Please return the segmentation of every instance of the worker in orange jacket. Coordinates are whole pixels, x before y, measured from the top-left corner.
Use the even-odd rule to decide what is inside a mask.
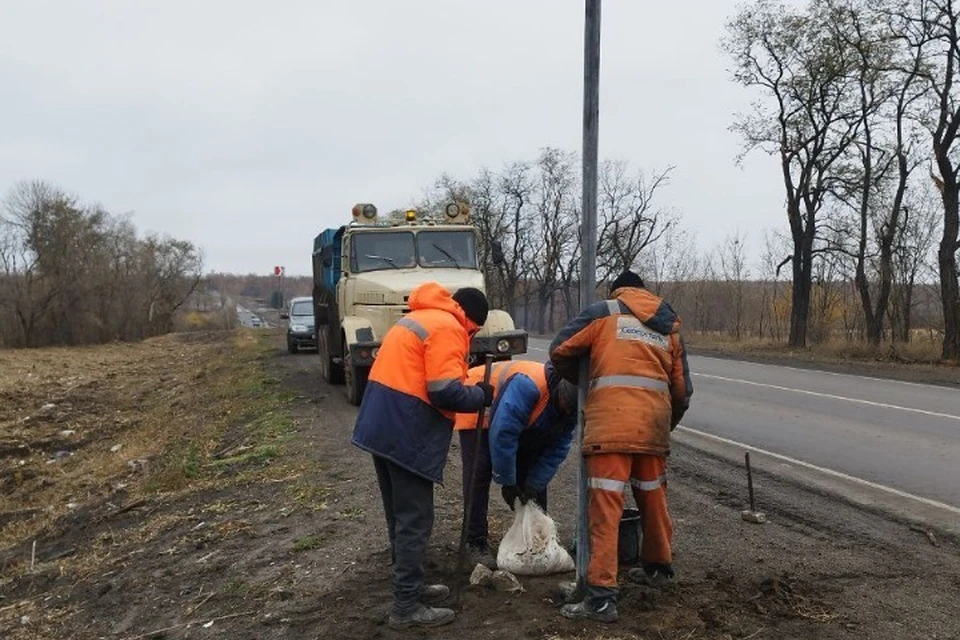
[[[693,389],[680,330],[680,319],[668,304],[644,288],[641,277],[627,270],[612,282],[610,299],[591,305],[563,328],[549,347],[550,358],[564,379],[577,380],[580,357],[589,357],[589,385],[586,403],[582,453],[586,458],[590,555],[583,601],[562,607],[563,616],[609,622],[617,621],[618,531],[624,507],[624,492],[630,486],[641,514],[643,534],[640,558],[642,566],[630,572],[630,578],[656,587],[674,580],[672,561],[672,526],[666,500],[666,458],[670,449],[670,434],[689,406]]]
[[[452,294],[436,282],[428,282],[416,288],[409,297],[410,311],[386,333],[368,379],[353,435],[353,444],[372,454],[385,514],[394,563],[394,604],[387,623],[391,628],[434,627],[454,621],[452,609],[431,606],[446,599],[450,590],[444,585],[425,585],[423,559],[434,522],[434,483],[441,483],[457,412],[475,412],[493,402],[493,387],[483,382],[466,385],[467,361],[471,338],[486,321],[489,306],[483,293],[476,288],[463,288]]]
[[[495,563],[488,547],[488,506],[491,480],[500,484],[502,497],[512,511],[518,498],[523,504],[534,499],[545,511],[547,507],[547,487],[567,456],[573,439],[577,401],[577,388],[560,377],[550,363],[517,360],[493,363],[490,382],[494,389],[494,400],[481,429],[477,429],[478,415],[474,413],[459,413],[454,426],[460,436],[464,505],[471,505],[467,517],[467,543],[472,562],[494,567]],[[469,369],[467,383],[478,383],[485,376],[485,366]]]

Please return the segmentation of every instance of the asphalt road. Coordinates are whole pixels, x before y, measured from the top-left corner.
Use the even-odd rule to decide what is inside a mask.
[[[715,358],[691,356],[689,360],[695,391],[692,406],[682,423],[687,429],[758,448],[788,458],[955,507],[960,509],[960,394],[955,389]],[[548,341],[531,339],[528,358],[544,361],[547,355]]]
[[[238,319],[241,325],[245,327],[255,327],[268,328],[271,326],[266,321],[255,313],[251,311],[239,304],[237,304],[237,309]]]

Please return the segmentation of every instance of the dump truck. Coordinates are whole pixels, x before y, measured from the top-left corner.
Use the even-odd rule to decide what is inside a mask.
[[[315,331],[323,378],[332,384],[344,384],[348,401],[360,405],[370,368],[377,356],[382,339],[392,325],[410,311],[408,304],[410,294],[421,283],[437,281],[452,293],[465,286],[487,291],[478,259],[479,232],[471,222],[469,206],[453,201],[438,215],[423,214],[412,209],[381,217],[375,205],[364,202],[353,207],[351,221],[346,225],[325,230],[315,237],[312,254]],[[517,329],[509,313],[491,308],[487,321],[472,341],[468,362],[472,365],[482,361],[488,353],[499,361],[527,352],[528,333]],[[494,259],[503,254],[494,247]]]

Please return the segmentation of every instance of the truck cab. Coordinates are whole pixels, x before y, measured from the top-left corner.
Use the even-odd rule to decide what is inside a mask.
[[[424,282],[437,281],[452,293],[465,286],[486,290],[477,252],[479,233],[469,221],[469,209],[461,203],[450,203],[441,216],[427,217],[412,209],[382,219],[373,204],[358,204],[353,209],[353,222],[338,228],[325,230],[315,238],[313,253],[313,295],[317,345],[323,378],[332,383],[345,383],[348,399],[354,404],[360,404],[368,375],[384,335],[395,322],[409,312],[408,299],[412,290]],[[516,329],[511,316],[504,311],[492,309],[484,326],[472,341],[469,361],[472,365],[490,353],[498,360],[527,352],[527,333]]]

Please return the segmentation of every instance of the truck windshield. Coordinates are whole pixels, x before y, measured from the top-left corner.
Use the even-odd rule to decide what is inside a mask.
[[[351,260],[353,272],[361,272],[388,269],[412,268],[416,266],[414,239],[413,233],[407,232],[370,232],[354,234]]]
[[[417,238],[419,253],[419,263],[421,267],[434,268],[458,268],[477,269],[477,261],[474,232],[468,231],[419,231]]]
[[[301,301],[293,304],[291,311],[291,316],[312,316],[313,314],[312,303],[308,301]]]

